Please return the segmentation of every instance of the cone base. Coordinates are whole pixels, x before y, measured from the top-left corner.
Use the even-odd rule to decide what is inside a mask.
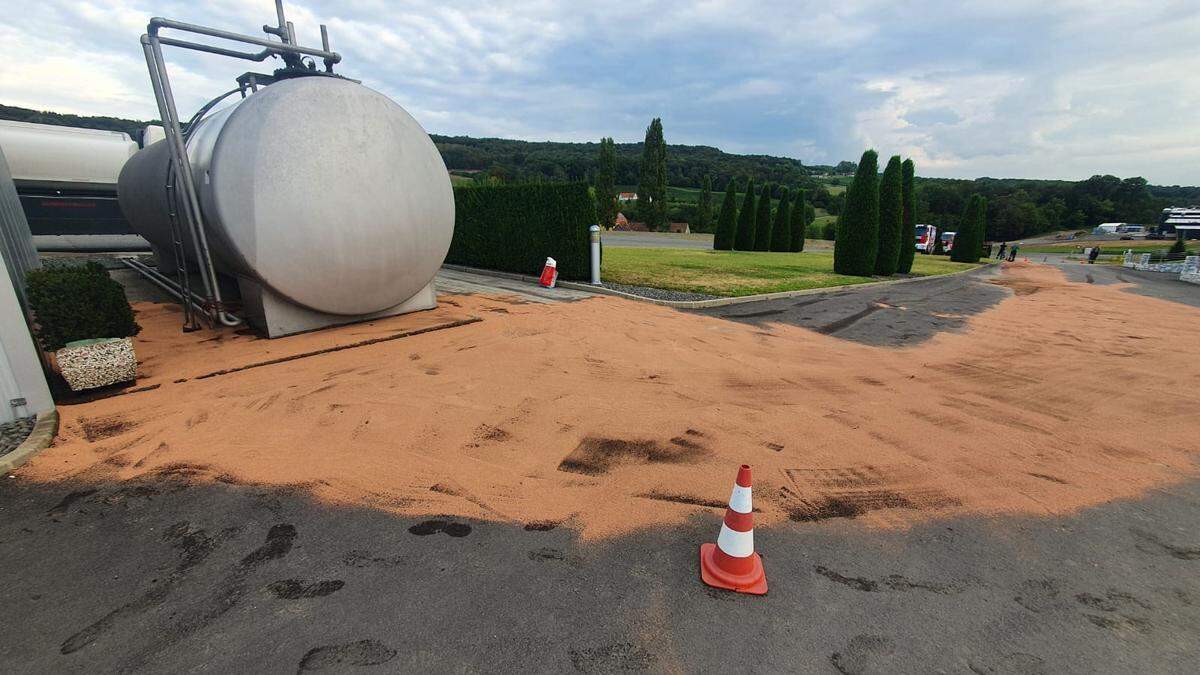
[[[731,574],[720,569],[714,561],[715,544],[707,543],[700,546],[700,569],[702,582],[712,587],[743,593],[757,595],[765,595],[767,591],[767,583],[764,570],[760,556],[756,553],[752,554],[753,567],[750,572],[744,575]]]

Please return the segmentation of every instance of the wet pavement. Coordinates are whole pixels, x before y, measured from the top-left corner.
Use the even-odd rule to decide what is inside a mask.
[[[989,282],[999,274],[999,266],[992,266],[965,274],[929,278],[909,283],[863,288],[852,287],[832,293],[695,310],[699,313],[763,327],[776,322],[799,326],[845,339],[875,346],[899,347],[916,345],[941,332],[963,330],[971,317],[994,306],[1010,294],[1007,289]],[[1200,286],[1179,281],[1177,275],[1132,270],[1115,265],[1086,265],[1063,257],[1039,256],[1063,270],[1068,280],[1075,283],[1128,284],[1127,292],[1200,307]]]
[[[930,278],[908,283],[862,288],[849,287],[837,292],[733,305],[696,311],[707,315],[760,326],[779,323],[803,327],[825,334],[870,345],[895,347],[915,345],[942,331],[961,331],[972,316],[994,306],[1009,295],[1009,290],[987,282],[997,273],[996,268],[984,268],[962,275]]]

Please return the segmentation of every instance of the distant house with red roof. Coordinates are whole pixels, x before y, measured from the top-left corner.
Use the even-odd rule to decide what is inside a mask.
[[[618,200],[621,202],[629,202],[638,200],[638,196],[636,192],[620,192],[618,195]]]
[[[684,222],[672,222],[668,224],[668,231],[672,233],[679,233],[690,234],[690,227],[688,223]]]
[[[649,232],[648,226],[642,222],[630,222],[623,214],[619,213],[616,220],[616,223],[613,229],[614,231],[637,232]]]

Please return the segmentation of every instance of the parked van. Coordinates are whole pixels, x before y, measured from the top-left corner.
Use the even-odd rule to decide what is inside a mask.
[[[956,232],[943,232],[941,235],[941,240],[943,245],[943,249],[946,254],[948,254],[952,251],[956,234]]]
[[[917,224],[915,228],[916,244],[917,251],[927,254],[931,254],[934,250],[936,246],[938,230],[935,226],[924,224]]]

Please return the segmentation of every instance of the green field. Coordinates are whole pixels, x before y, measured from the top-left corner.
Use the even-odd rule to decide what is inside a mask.
[[[866,283],[879,280],[874,277],[859,277],[838,275],[833,272],[833,253],[829,250],[798,253],[735,252],[677,249],[657,249],[610,247],[605,246],[601,278],[609,282],[723,296],[738,296]],[[971,268],[977,265],[950,262],[946,257],[917,256],[913,269],[913,276],[929,276],[949,273]]]

